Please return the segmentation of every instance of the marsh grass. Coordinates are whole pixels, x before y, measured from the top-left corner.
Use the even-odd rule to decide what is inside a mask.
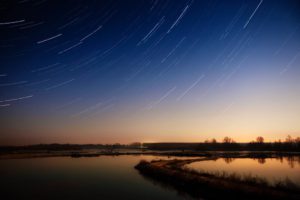
[[[134,167],[144,176],[147,177],[166,185],[171,186],[181,193],[184,192],[196,198],[205,197],[214,199],[218,198],[243,199],[299,199],[300,191],[298,187],[291,181],[289,179],[276,181],[276,184],[271,184],[264,178],[250,174],[243,175],[235,173],[228,173],[224,171],[209,172],[205,171],[196,171],[185,166],[193,161],[189,160],[156,160],[149,162],[144,160]]]
[[[278,189],[291,190],[300,191],[300,190],[299,186],[292,181],[287,177],[284,179],[280,179],[276,180],[272,183],[265,178],[260,176],[254,175],[250,173],[244,174],[235,173],[231,173],[224,171],[212,171],[198,170],[192,169],[186,166],[185,165],[182,169],[186,172],[196,175],[198,175],[207,177],[211,177],[219,179],[221,179],[233,182],[246,184],[255,186],[272,187]]]

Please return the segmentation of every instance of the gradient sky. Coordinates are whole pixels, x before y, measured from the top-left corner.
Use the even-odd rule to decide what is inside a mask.
[[[127,143],[136,141],[151,142],[163,141],[180,142],[196,142],[211,138],[220,139],[228,135],[239,141],[251,141],[261,134],[268,141],[285,137],[289,134],[295,137],[300,135],[300,2],[288,0],[238,0],[234,1],[212,0],[149,0],[89,1],[85,0],[53,1],[14,1],[9,0],[0,2],[0,145],[13,144],[52,143]]]

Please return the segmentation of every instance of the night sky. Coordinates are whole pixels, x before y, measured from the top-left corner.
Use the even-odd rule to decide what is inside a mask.
[[[95,1],[81,0],[58,1],[43,0],[37,1],[23,0],[17,1],[8,0],[0,2],[0,144],[65,143],[127,143],[136,141],[149,142],[167,141],[174,142],[198,142],[212,137],[220,139],[227,135],[238,141],[249,141],[261,135],[268,141],[283,138],[287,135],[300,136],[300,1],[284,0],[238,0],[234,1],[198,0],[125,0]]]

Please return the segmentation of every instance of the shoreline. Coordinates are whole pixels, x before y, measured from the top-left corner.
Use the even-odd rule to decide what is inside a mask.
[[[271,186],[264,183],[260,183],[259,180],[252,182],[248,182],[241,180],[235,180],[228,177],[224,178],[219,177],[212,174],[205,174],[184,168],[185,165],[194,162],[217,159],[219,157],[213,157],[209,158],[192,159],[180,160],[167,160],[141,161],[135,167],[141,175],[157,184],[174,189],[180,194],[189,196],[193,198],[199,198],[218,199],[222,198],[235,199],[300,199],[300,190],[292,188]]]
[[[186,152],[178,151],[156,151],[144,150],[140,151],[131,149],[123,150],[107,151],[88,150],[72,151],[51,151],[47,150],[31,151],[24,151],[0,152],[0,160],[19,159],[49,158],[54,157],[62,157],[78,159],[81,158],[108,156],[158,156],[164,158],[155,158],[160,160],[145,161],[141,160],[135,167],[142,176],[155,184],[175,190],[181,195],[188,196],[193,198],[218,199],[226,197],[232,199],[300,199],[300,188],[290,188],[283,184],[273,187],[256,179],[246,182],[242,180],[233,179],[229,176],[218,177],[216,174],[211,174],[203,172],[198,172],[185,166],[190,163],[200,161],[231,158],[235,159],[240,158],[246,158],[259,159],[292,157],[299,157],[300,153],[296,152],[263,152],[259,151],[255,152],[217,152],[213,151],[209,152],[193,151]],[[164,157],[172,158],[166,160]]]
[[[22,159],[31,158],[54,157],[68,157],[75,158],[88,157],[111,156],[120,156],[124,155],[141,156],[145,155],[154,156],[180,157],[205,157],[232,158],[230,157],[239,158],[272,158],[288,156],[300,156],[300,152],[281,152],[259,151],[255,152],[243,151],[238,152],[236,151],[188,151],[184,152],[178,151],[140,151],[138,150],[134,151],[130,150],[126,151],[122,150],[123,151],[96,151],[98,152],[86,150],[76,151],[50,151],[44,150],[46,151],[24,151],[0,152],[0,159]]]

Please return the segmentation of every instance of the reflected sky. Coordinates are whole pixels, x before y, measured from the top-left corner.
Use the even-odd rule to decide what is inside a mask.
[[[264,177],[268,181],[271,183],[281,180],[289,179],[293,182],[300,186],[300,157],[295,156],[295,157],[268,158],[265,159],[261,158],[254,159],[248,158],[228,158],[196,162],[187,165],[187,167],[201,171],[202,170],[209,172],[215,172],[219,171],[220,172],[224,171],[230,173],[236,173],[242,175],[246,175],[250,174],[254,176]]]
[[[175,191],[165,189],[154,185],[142,177],[134,167],[141,159],[149,160],[161,158],[154,156],[103,156],[95,158],[45,158],[0,160],[0,164],[1,180],[0,184],[2,193],[0,194],[8,199],[24,199],[28,198],[33,199],[84,199],[88,197],[95,199],[150,199],[183,199],[177,195]]]

